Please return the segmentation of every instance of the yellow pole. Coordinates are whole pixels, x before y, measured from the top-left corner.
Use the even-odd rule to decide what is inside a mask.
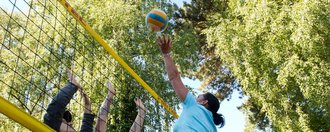
[[[58,0],[77,21],[88,31],[99,44],[106,49],[106,50],[118,63],[122,65],[122,67],[128,71],[146,90],[168,111],[176,118],[178,118],[178,116],[176,112],[169,107],[167,103],[163,101],[163,99],[159,96],[157,94],[148,84],[135,73],[121,57],[115,53],[115,52],[101,37],[101,36],[96,33],[83,19],[76,11],[76,10],[72,8],[70,4],[65,0]]]
[[[9,118],[19,123],[25,127],[32,131],[53,132],[55,132],[55,130],[54,130],[48,126],[39,121],[22,110],[0,96],[0,113],[4,114],[5,115]]]

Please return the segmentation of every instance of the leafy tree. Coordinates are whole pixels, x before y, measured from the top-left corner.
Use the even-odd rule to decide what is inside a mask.
[[[177,32],[186,32],[192,29],[194,30],[194,37],[199,39],[195,41],[198,45],[198,52],[199,56],[198,60],[199,64],[195,68],[190,74],[190,78],[196,78],[203,81],[200,89],[205,91],[209,90],[213,90],[217,92],[216,96],[221,100],[230,99],[232,94],[234,90],[241,91],[239,85],[230,71],[224,64],[220,56],[216,56],[215,47],[207,44],[207,36],[202,31],[206,29],[214,22],[209,21],[209,17],[217,13],[225,16],[228,14],[224,11],[227,9],[227,1],[223,1],[205,0],[207,1],[192,0],[190,4],[184,3],[183,8],[179,8],[175,6],[177,11],[174,15],[176,19],[175,28]],[[240,92],[242,98],[243,93]]]
[[[216,11],[206,16],[208,25],[206,29],[201,32],[205,34],[207,42],[207,47],[212,47],[214,51],[212,55],[214,58],[218,57],[224,66],[228,67],[233,76],[237,79],[245,94],[249,97],[249,101],[244,104],[242,109],[248,113],[250,123],[255,127],[248,127],[246,131],[251,131],[257,127],[264,129],[266,126],[270,126],[273,131],[324,131],[329,130],[329,88],[329,50],[330,44],[329,37],[329,2],[325,1],[240,1],[235,0],[225,1],[211,1],[216,5],[226,5],[222,12]],[[207,52],[203,54],[211,54]]]

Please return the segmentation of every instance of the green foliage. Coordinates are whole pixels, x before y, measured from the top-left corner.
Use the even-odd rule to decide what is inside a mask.
[[[223,62],[220,56],[216,56],[215,45],[208,43],[206,36],[202,31],[208,28],[210,24],[215,22],[207,20],[215,14],[219,13],[223,16],[227,16],[225,12],[227,4],[226,1],[218,1],[208,0],[206,1],[192,0],[190,4],[185,3],[183,8],[179,8],[177,13],[175,14],[176,22],[175,29],[186,34],[190,34],[192,32],[194,37],[190,38],[197,38],[194,41],[198,46],[197,50],[199,55],[197,59],[198,63],[196,67],[190,72],[190,77],[199,79],[203,81],[203,82],[199,89],[205,91],[209,90],[216,91],[216,95],[220,100],[229,99],[234,90],[240,91],[239,86],[230,72],[226,66],[224,66]],[[189,31],[193,29],[193,31]]]
[[[263,122],[265,118],[269,119],[271,128],[276,131],[325,131],[330,129],[329,123],[330,93],[329,79],[330,45],[329,34],[330,30],[329,17],[329,10],[330,4],[326,1],[256,1],[252,2],[231,0],[233,1],[228,1],[228,5],[225,16],[223,12],[215,13],[207,18],[212,23],[207,29],[203,31],[207,37],[208,47],[214,47],[215,52],[214,56],[221,57],[224,63],[238,80],[243,90],[246,94],[252,100],[254,105],[246,104],[242,107],[248,112],[256,113],[251,108],[258,109],[257,116],[250,116],[250,122],[257,125]],[[253,121],[259,117],[259,122]],[[266,116],[260,119],[260,115]]]

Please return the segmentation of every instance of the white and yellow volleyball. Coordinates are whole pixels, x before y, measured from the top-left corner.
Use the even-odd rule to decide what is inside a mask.
[[[168,24],[168,18],[165,12],[161,10],[157,9],[154,9],[152,10],[147,14],[146,19],[146,23],[149,29],[153,32],[161,32],[165,30],[167,28]]]

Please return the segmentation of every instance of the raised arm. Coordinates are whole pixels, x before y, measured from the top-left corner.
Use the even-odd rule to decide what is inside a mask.
[[[91,108],[91,103],[88,96],[86,95],[87,94],[82,91],[84,90],[79,90],[81,93],[81,95],[84,101],[84,113],[92,114],[90,113],[92,113]]]
[[[184,101],[188,92],[188,90],[184,85],[181,79],[180,74],[173,60],[170,55],[171,50],[172,46],[172,42],[169,36],[167,35],[165,35],[161,37],[158,37],[157,42],[160,47],[161,51],[163,55],[165,64],[166,70],[168,74],[169,79],[175,91],[179,98],[182,102]]]
[[[143,127],[144,119],[146,115],[146,109],[142,101],[140,101],[142,100],[138,98],[134,100],[134,101],[138,108],[139,109],[138,114],[136,117],[134,122],[130,129],[130,132],[141,132],[141,131]]]
[[[52,102],[48,105],[47,112],[44,117],[44,123],[51,127],[57,131],[59,132],[62,121],[62,116],[65,111],[65,108],[68,104],[76,91],[81,88],[80,84],[78,83],[77,82],[69,69],[67,69],[68,78],[70,82],[66,86],[59,90],[59,91],[53,99]]]
[[[102,105],[100,108],[98,115],[98,120],[97,118],[95,129],[94,131],[97,132],[104,132],[106,131],[107,117],[108,119],[109,108],[112,102],[113,98],[116,93],[116,92],[111,83],[108,80],[107,85],[108,92],[107,96]]]

